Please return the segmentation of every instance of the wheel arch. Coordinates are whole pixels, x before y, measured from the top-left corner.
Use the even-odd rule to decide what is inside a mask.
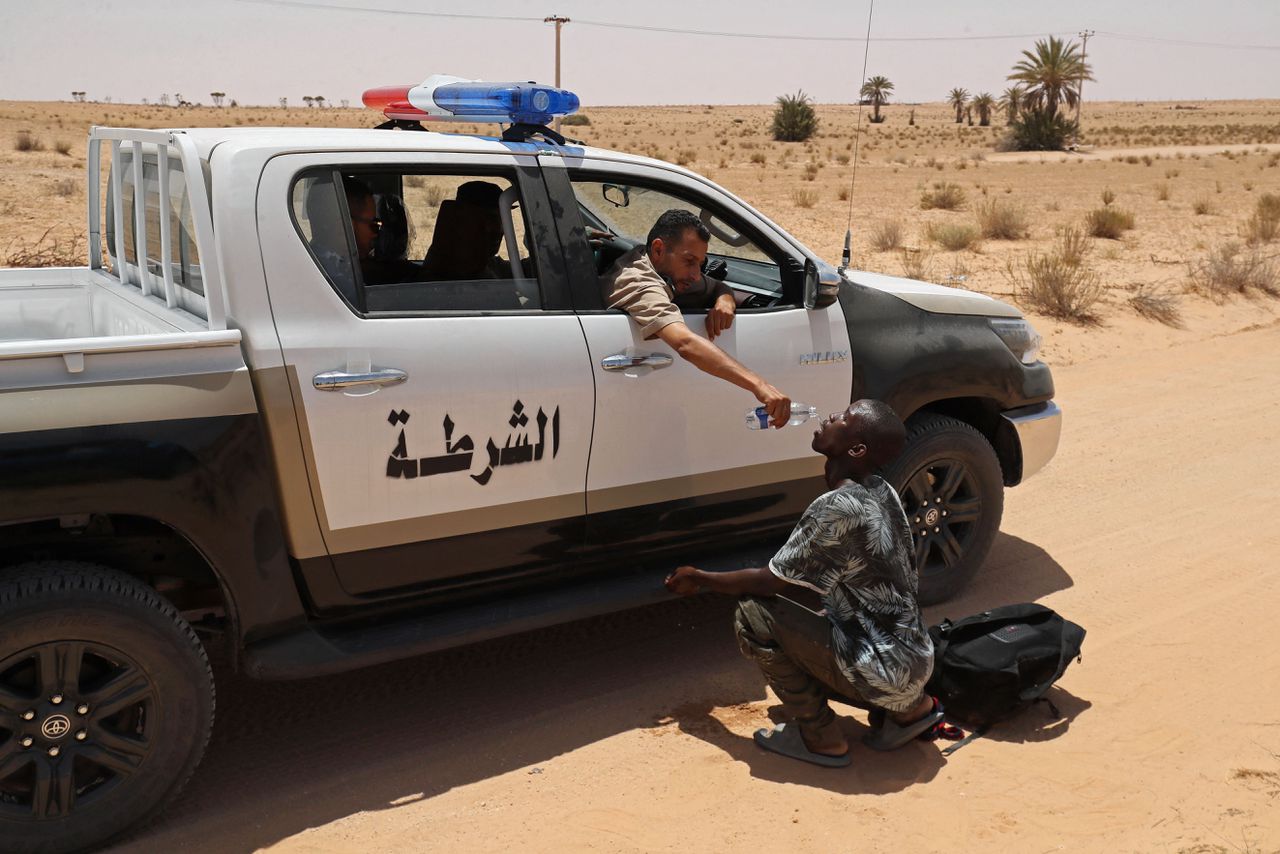
[[[998,401],[991,398],[971,396],[940,399],[921,405],[902,419],[910,425],[912,421],[931,414],[948,416],[971,426],[984,436],[993,448],[1000,463],[1003,482],[1006,487],[1018,485],[1022,478],[1022,457],[1020,444],[1015,431],[1001,415],[1002,409]]]

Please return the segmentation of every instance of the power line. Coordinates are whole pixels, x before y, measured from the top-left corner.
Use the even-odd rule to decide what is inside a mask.
[[[304,0],[236,0],[236,2],[264,5],[310,9],[324,9],[336,11],[349,11],[380,14],[404,15],[451,19],[484,20],[519,22],[543,22],[543,17],[519,16],[509,16],[455,13],[433,12],[415,10],[395,9],[339,4],[308,2]]]
[[[1103,35],[1115,39],[1144,42],[1159,43],[1181,46],[1234,49],[1259,50],[1280,50],[1280,45],[1237,44],[1186,40],[1118,33],[1106,31],[1096,31],[1098,35]]]

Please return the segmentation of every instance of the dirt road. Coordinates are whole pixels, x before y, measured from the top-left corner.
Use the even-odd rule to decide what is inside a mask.
[[[1048,470],[1008,494],[1004,530],[981,577],[962,599],[928,612],[930,622],[1009,602],[1041,600],[1088,628],[1083,664],[1073,665],[1052,696],[1066,718],[1054,723],[1036,709],[944,759],[937,746],[917,743],[884,757],[856,746],[853,768],[831,772],[762,753],[749,740],[773,704],[756,672],[733,648],[726,602],[678,603],[339,677],[296,684],[224,683],[214,741],[192,785],[158,823],[119,849],[133,851],[683,851],[1051,851],[1280,851],[1280,644],[1276,640],[1280,594],[1280,448],[1280,324],[1250,331],[1179,344],[1167,350],[1077,364],[1054,372],[1068,420],[1060,453]],[[864,717],[847,718],[850,736],[862,734]]]

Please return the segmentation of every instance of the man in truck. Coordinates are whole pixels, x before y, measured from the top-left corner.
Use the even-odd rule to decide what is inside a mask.
[[[872,729],[863,742],[877,750],[894,750],[943,723],[942,706],[923,692],[933,668],[933,645],[919,612],[911,535],[902,505],[892,487],[874,472],[893,461],[905,447],[905,427],[887,403],[863,399],[823,421],[813,438],[812,449],[826,457],[825,476],[830,491],[813,500],[784,546],[765,567],[713,573],[681,565],[665,581],[668,590],[686,596],[705,590],[741,596],[735,617],[735,630],[742,653],[757,663],[790,720],[753,735],[763,749],[822,766],[835,767],[849,765],[848,743],[827,700],[833,698],[871,710]],[[820,593],[824,611],[814,612],[784,597],[802,587]]]
[[[605,303],[610,308],[621,308],[631,315],[646,340],[657,337],[697,368],[751,392],[767,410],[772,424],[782,428],[790,418],[791,399],[713,343],[715,338],[733,325],[736,303],[731,288],[704,275],[711,233],[692,211],[673,209],[664,212],[653,225],[644,244],[623,255],[602,279]],[[681,309],[707,309],[706,339],[694,333],[685,323]]]

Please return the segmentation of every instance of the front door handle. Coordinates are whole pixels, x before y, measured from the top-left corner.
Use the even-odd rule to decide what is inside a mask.
[[[666,367],[672,364],[673,360],[671,356],[663,354],[638,354],[634,355],[622,354],[615,354],[601,359],[601,366],[606,371],[625,371],[633,368],[645,366],[656,369]]]
[[[323,391],[337,391],[360,386],[381,386],[396,385],[407,381],[408,373],[397,369],[385,368],[363,372],[329,371],[316,374],[313,378],[313,384],[316,389]]]

